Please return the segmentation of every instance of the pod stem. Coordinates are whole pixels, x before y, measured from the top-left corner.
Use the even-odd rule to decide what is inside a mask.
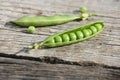
[[[42,48],[42,44],[36,43],[34,43],[34,44],[28,47],[28,48],[33,49],[38,49]]]
[[[81,19],[84,20],[85,20],[92,16],[99,16],[96,14],[85,13],[81,13],[80,16]]]

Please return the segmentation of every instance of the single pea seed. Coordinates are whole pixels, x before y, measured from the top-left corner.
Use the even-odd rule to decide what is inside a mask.
[[[80,10],[80,12],[84,13],[87,12],[87,8],[85,7],[81,7]]]
[[[55,46],[55,40],[53,38],[51,39],[47,42],[47,45],[52,46],[50,47]]]
[[[78,39],[82,39],[84,36],[82,32],[81,31],[77,31],[76,34]]]
[[[74,40],[78,39],[77,38],[76,34],[73,32],[69,34],[71,42],[73,40]]]
[[[90,26],[90,30],[91,29],[93,34],[94,34],[98,31],[97,30],[94,26]]]
[[[31,34],[35,32],[35,30],[36,30],[34,26],[29,26],[27,31],[29,32],[27,33],[31,33]]]
[[[90,35],[92,35],[92,31],[90,29],[86,29],[89,31]]]
[[[62,42],[62,38],[59,36],[57,36],[54,38],[56,43],[58,42]]]
[[[68,34],[63,34],[62,38],[64,42],[69,42],[70,38],[69,38]]]
[[[87,37],[90,35],[89,31],[86,29],[84,29],[83,32],[84,36]]]
[[[98,31],[102,29],[102,25],[100,24],[95,24],[95,28],[96,27]]]
[[[56,40],[52,39],[47,42],[49,43],[55,43],[55,41]]]

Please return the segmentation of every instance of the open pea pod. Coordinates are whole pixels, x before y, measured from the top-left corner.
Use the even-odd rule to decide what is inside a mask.
[[[44,41],[40,43],[36,43],[36,44],[32,46],[32,48],[36,48],[47,47],[55,47],[62,46],[74,43],[85,40],[94,36],[101,32],[104,28],[104,23],[100,21],[98,21],[93,23],[92,23],[78,27],[78,28],[70,30],[60,33],[58,33],[54,35],[50,36],[44,40]]]

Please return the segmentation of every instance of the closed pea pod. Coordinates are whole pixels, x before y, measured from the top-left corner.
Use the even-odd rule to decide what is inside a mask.
[[[97,15],[87,13],[81,13],[78,15],[74,14],[64,15],[59,15],[45,16],[28,16],[22,17],[14,21],[10,21],[13,23],[23,27],[34,26],[38,27],[39,25],[39,27],[42,26],[48,26],[57,25],[69,22],[75,20],[82,19],[84,19],[82,18],[87,19],[88,17],[95,16]],[[89,15],[87,16],[85,16],[85,14]]]
[[[53,35],[45,39],[42,43],[38,43],[39,46],[42,47],[53,47],[64,46],[65,45],[74,43],[85,40],[94,36],[101,32],[104,28],[104,26],[103,22],[99,21],[97,22],[92,23],[85,25],[84,25],[78,28],[70,30],[60,33]],[[94,25],[99,24],[102,26],[98,31],[97,29],[98,27]],[[62,43],[57,43],[60,42]],[[34,45],[33,48],[35,47]]]
[[[28,16],[17,19],[16,21],[11,21],[16,24],[24,27],[33,26],[48,26],[61,24],[74,20],[79,18],[79,16],[77,15],[56,15],[52,16]]]

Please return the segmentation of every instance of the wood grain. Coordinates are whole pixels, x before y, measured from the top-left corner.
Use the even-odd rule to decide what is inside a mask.
[[[29,60],[19,59],[18,58],[16,59],[1,57],[0,58],[0,79],[3,80],[119,80],[120,76],[120,69],[116,68],[116,69],[111,68],[107,68],[95,65],[91,66],[82,66],[59,64],[48,64],[33,60]]]
[[[0,51],[1,55],[3,53],[8,55],[23,56],[24,56],[43,59],[45,57],[55,57],[56,59],[60,59],[65,61],[76,62],[80,63],[83,62],[90,62],[98,64],[101,64],[109,66],[120,67],[120,16],[120,9],[119,11],[120,5],[119,6],[120,2],[119,0],[108,0],[110,1],[104,0],[91,0],[93,1],[87,0],[21,0],[0,0]],[[48,49],[34,50],[28,50],[25,48],[35,42],[39,42],[44,40],[44,39],[50,35],[60,32],[70,29],[78,27],[81,25],[95,21],[97,20],[101,20],[105,22],[105,28],[103,32],[99,35],[95,37],[85,41],[70,45],[62,47]],[[89,8],[89,12],[97,13],[100,15],[97,17],[93,17],[86,21],[72,22],[65,24],[56,26],[46,27],[37,28],[37,30],[35,34],[29,34],[25,33],[26,28],[21,28],[10,23],[8,22],[23,16],[30,15],[43,15],[64,14],[77,14],[77,12],[81,6],[85,6]]]

